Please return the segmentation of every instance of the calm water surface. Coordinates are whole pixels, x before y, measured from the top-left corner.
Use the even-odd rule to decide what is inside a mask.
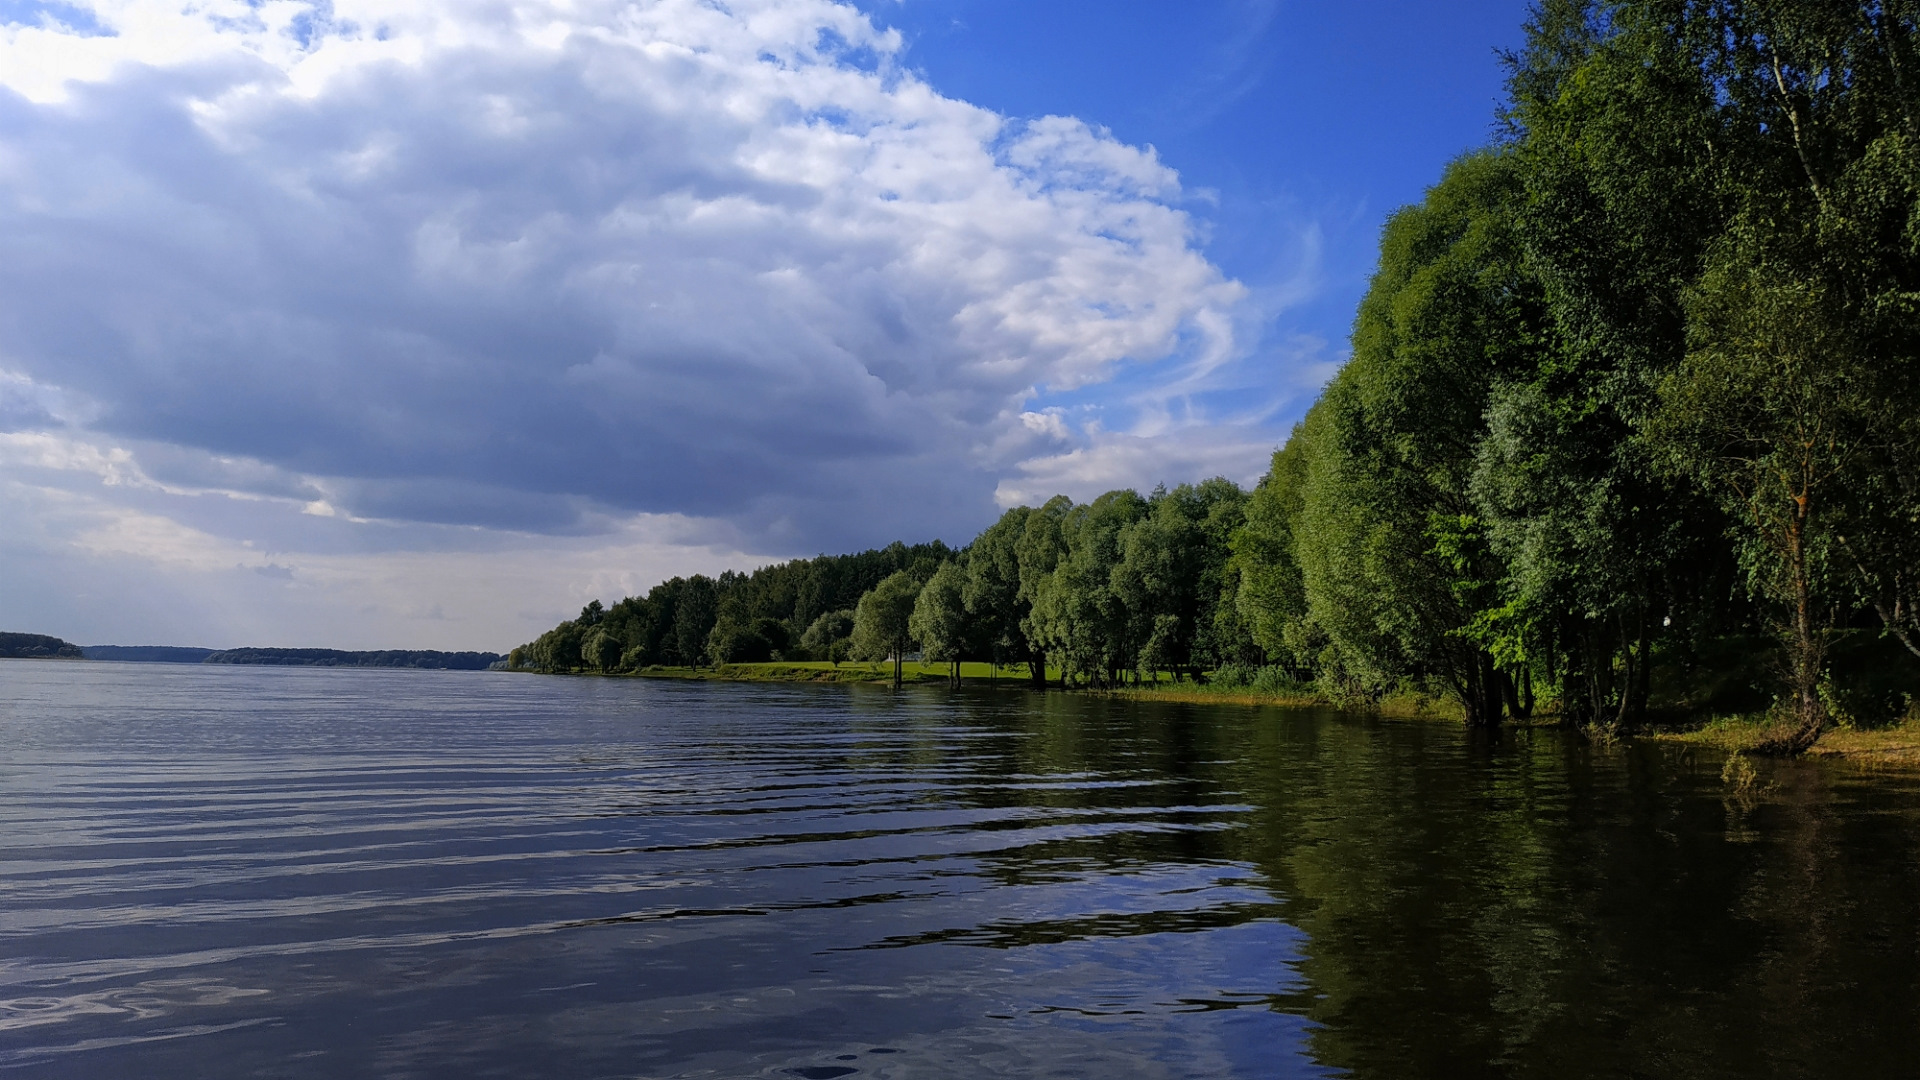
[[[1025,692],[656,683],[471,673],[199,667],[0,661],[0,1070],[27,1077],[1282,1077],[1920,1077],[1920,784],[1804,762],[1773,767],[1757,799],[1729,800],[1714,757],[1655,747],[1597,749],[1545,731],[1474,743],[1456,727],[1313,712],[1131,705]]]

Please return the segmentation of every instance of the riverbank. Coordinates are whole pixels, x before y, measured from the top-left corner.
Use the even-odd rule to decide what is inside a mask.
[[[885,663],[816,661],[729,664],[703,668],[655,666],[617,676],[695,681],[838,684],[885,684],[892,681],[892,666]],[[1307,708],[1352,708],[1301,688],[1272,691],[1213,683],[1175,682],[1166,676],[1159,683],[1103,689],[1079,688],[1073,692],[1121,700],[1248,707]],[[1839,727],[1826,732],[1807,756],[1874,766],[1920,767],[1920,708],[1896,725],[1876,728]],[[1645,731],[1636,738],[1709,747],[1729,753],[1745,753],[1782,735],[1780,723],[1760,714],[1718,716],[1698,725]],[[1405,693],[1361,706],[1372,713],[1398,719],[1425,719],[1458,722],[1462,719],[1457,702]],[[961,666],[965,685],[1022,688],[1031,685],[1025,667],[968,662]],[[943,684],[950,676],[945,663],[907,663],[902,666],[902,683]],[[1559,718],[1543,716],[1514,726],[1555,726]],[[1052,685],[1058,686],[1058,672],[1049,670]]]
[[[890,683],[893,667],[886,663],[816,661],[725,664],[713,667],[650,666],[624,676],[699,681],[834,683]],[[1297,689],[1269,692],[1245,686],[1173,681],[1169,674],[1156,683],[1107,688],[1075,687],[1073,692],[1117,699],[1170,703],[1302,708],[1336,708],[1340,704],[1310,691]],[[1445,700],[1404,694],[1366,706],[1372,711],[1400,718],[1425,717],[1460,720],[1459,707]],[[1029,673],[1023,665],[999,666],[966,661],[962,666],[962,684],[1023,688],[1031,685]],[[943,663],[907,663],[902,666],[902,683],[944,683],[950,678],[948,665]],[[1059,687],[1059,671],[1049,668],[1050,686]]]
[[[623,675],[629,677],[699,681],[827,683],[831,684],[890,683],[894,675],[891,663],[807,661],[727,664],[701,668],[653,665]],[[1024,669],[994,668],[987,664],[970,662],[962,665],[962,681],[969,684],[1001,684],[1025,683],[1027,676]],[[949,665],[941,663],[907,663],[902,665],[902,683],[927,683],[946,682],[950,677]]]
[[[1885,766],[1920,767],[1920,716],[1911,711],[1900,723],[1886,727],[1870,728],[1838,727],[1825,732],[1808,752],[1806,756],[1847,761],[1851,763]],[[1650,732],[1640,737],[1650,740],[1711,747],[1730,753],[1747,753],[1764,744],[1780,740],[1790,732],[1789,724],[1763,715],[1716,717],[1692,729]]]

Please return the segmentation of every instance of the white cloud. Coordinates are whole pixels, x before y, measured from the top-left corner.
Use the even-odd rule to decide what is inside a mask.
[[[1084,502],[1110,490],[1128,487],[1144,491],[1160,483],[1174,483],[1223,476],[1243,486],[1251,486],[1265,472],[1275,445],[1256,430],[1192,425],[1150,438],[1128,433],[1093,432],[1068,451],[1027,459],[999,482],[994,496],[1000,506],[1036,505],[1059,493]]]
[[[65,540],[76,559],[137,559],[141,550],[215,552],[168,572],[290,566],[291,579],[249,574],[248,589],[297,587],[321,571],[300,553],[391,561],[390,543],[450,543],[462,528],[498,533],[530,559],[549,542],[582,559],[639,522],[688,521],[740,550],[807,552],[939,534],[962,541],[1013,493],[1140,472],[1160,452],[1154,479],[1237,470],[1263,435],[1241,423],[1213,433],[1195,398],[1248,349],[1247,292],[1204,258],[1171,167],[1072,117],[1017,122],[942,95],[899,65],[900,39],[832,0],[467,0],[402,4],[364,0],[77,0],[28,8],[0,31],[0,431],[0,475],[34,490],[79,493],[82,474],[120,485],[83,494],[122,516]],[[1119,395],[1137,419],[1069,418],[1046,399],[1147,369],[1175,374]],[[252,563],[219,546],[274,532],[281,554]],[[704,542],[631,548],[662,552],[712,553]]]

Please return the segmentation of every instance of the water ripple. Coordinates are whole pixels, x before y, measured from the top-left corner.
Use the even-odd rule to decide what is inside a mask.
[[[1231,841],[1258,811],[1230,786],[1167,773],[1146,744],[1105,746],[1099,766],[1049,750],[1050,729],[1019,692],[966,699],[828,688],[687,687],[471,675],[19,664],[0,700],[0,776],[0,1068],[31,1071],[79,1060],[96,1076],[138,1063],[142,1075],[247,1075],[270,1063],[276,1075],[688,1075],[831,1069],[944,1075],[933,1047],[969,1045],[987,1063],[1046,1026],[1063,1060],[1102,1053],[1074,1023],[1149,1014],[1138,1050],[1164,1075],[1196,1075],[1272,1036],[1296,1045],[1245,1075],[1312,1073],[1296,1019],[1269,1008],[1265,1035],[1214,1023],[1296,988],[1293,932],[1277,899]],[[795,1063],[845,1037],[858,1066]]]

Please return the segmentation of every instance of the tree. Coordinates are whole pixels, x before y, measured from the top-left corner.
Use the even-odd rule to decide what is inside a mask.
[[[845,655],[854,627],[854,612],[846,609],[822,613],[812,622],[802,636],[800,644],[817,658],[824,658],[836,664]]]
[[[1142,641],[1134,639],[1139,630],[1111,585],[1114,569],[1120,563],[1122,532],[1146,513],[1147,502],[1130,489],[1105,493],[1089,504],[1069,507],[1055,520],[1053,540],[1059,545],[1052,572],[1035,575],[1029,631],[1058,660],[1064,681],[1078,674],[1096,685],[1105,685],[1135,664]]]
[[[1022,636],[1030,645],[1030,668],[1035,688],[1046,687],[1046,666],[1049,649],[1047,620],[1037,609],[1041,597],[1067,548],[1062,525],[1073,509],[1072,500],[1065,496],[1056,496],[1040,507],[1025,515],[1014,549],[1018,575],[1017,603],[1023,611],[1019,627]],[[1070,676],[1063,666],[1061,676],[1063,685]]]
[[[1031,594],[1023,588],[1020,550],[1031,516],[1040,512],[1024,506],[1008,510],[969,545],[963,599],[988,652],[997,663],[1004,657],[1017,657],[1027,663],[1033,686],[1043,689],[1046,684],[1044,651],[1027,636],[1026,625],[1031,613]]]
[[[974,627],[965,605],[963,593],[967,575],[958,564],[950,561],[942,564],[919,592],[908,625],[909,634],[920,642],[927,659],[949,662],[951,686],[960,686],[960,665]]]
[[[607,632],[604,626],[596,626],[587,632],[583,641],[581,653],[585,665],[595,671],[603,674],[617,669],[624,649],[618,638]]]
[[[1534,13],[1524,50],[1509,56],[1508,147],[1523,189],[1513,219],[1526,271],[1535,279],[1545,317],[1531,360],[1501,374],[1485,405],[1488,427],[1470,483],[1477,528],[1505,569],[1500,595],[1504,614],[1485,623],[1483,637],[1557,684],[1560,703],[1570,721],[1632,725],[1645,713],[1654,649],[1665,622],[1708,624],[1723,609],[1728,560],[1713,506],[1657,468],[1642,433],[1655,408],[1658,384],[1685,354],[1684,287],[1698,275],[1706,246],[1728,217],[1718,177],[1725,167],[1722,128],[1696,47],[1674,21],[1677,4],[1545,0]]]
[[[902,661],[911,641],[910,622],[921,587],[911,572],[903,570],[893,573],[860,598],[854,617],[853,642],[856,654],[865,659],[893,659],[894,684],[897,688],[902,682]]]
[[[1838,603],[1858,596],[1873,605],[1890,631],[1901,627],[1904,583],[1915,560],[1913,478],[1916,414],[1920,414],[1920,130],[1910,73],[1920,41],[1920,10],[1907,3],[1855,5],[1751,2],[1682,7],[1668,16],[1672,34],[1690,45],[1723,124],[1714,145],[1724,163],[1718,191],[1730,212],[1696,287],[1687,291],[1689,353],[1662,387],[1659,438],[1676,472],[1695,478],[1727,507],[1751,587],[1780,612],[1796,729],[1772,749],[1795,753],[1813,745],[1826,718],[1820,695],[1823,644]]]
[[[1663,411],[1655,433],[1669,449],[1672,465],[1721,497],[1740,525],[1743,559],[1753,591],[1784,607],[1790,686],[1798,726],[1776,749],[1798,754],[1816,741],[1827,716],[1819,691],[1841,556],[1828,503],[1843,502],[1861,467],[1898,430],[1900,417],[1877,391],[1850,321],[1831,291],[1796,277],[1793,270],[1736,248],[1718,258],[1693,299],[1695,349],[1663,388]]]
[[[678,657],[683,664],[698,667],[705,655],[708,639],[717,620],[716,582],[702,575],[696,575],[684,581],[678,595],[675,609],[672,635]]]
[[[1540,315],[1537,290],[1525,272],[1511,213],[1520,190],[1513,157],[1482,153],[1457,160],[1421,204],[1393,215],[1382,237],[1381,262],[1356,321],[1353,358],[1337,375],[1300,429],[1306,472],[1295,546],[1309,611],[1351,668],[1380,686],[1401,678],[1435,679],[1461,703],[1470,726],[1497,726],[1514,682],[1479,631],[1500,606],[1503,569],[1481,531],[1468,486],[1486,429],[1484,418],[1492,386],[1504,371],[1525,370],[1537,345]]]
[[[763,617],[743,623],[732,615],[718,619],[709,635],[707,651],[714,664],[737,663],[763,663],[771,660],[789,643],[785,625],[777,620]]]
[[[1244,523],[1231,537],[1232,571],[1240,577],[1236,600],[1251,636],[1267,656],[1283,664],[1296,679],[1318,670],[1328,640],[1310,616],[1300,564],[1295,551],[1295,534],[1304,508],[1308,458],[1301,425],[1296,425],[1286,443],[1273,454],[1269,470],[1247,500]]]

